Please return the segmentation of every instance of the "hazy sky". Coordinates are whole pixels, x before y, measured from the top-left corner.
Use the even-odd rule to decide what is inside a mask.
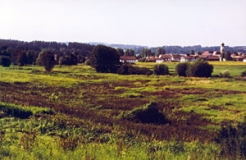
[[[28,41],[38,40],[66,42],[101,42],[123,44],[131,44],[151,46],[176,45],[184,46],[189,45],[215,46],[220,45],[223,41],[226,45],[233,46],[246,45],[246,0],[0,0],[0,39],[14,39]]]

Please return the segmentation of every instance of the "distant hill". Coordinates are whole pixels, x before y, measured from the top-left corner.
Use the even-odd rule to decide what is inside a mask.
[[[148,48],[148,46],[135,45],[123,44],[111,44],[100,42],[90,42],[87,44],[95,45],[99,45],[100,44],[108,46],[115,48],[120,48],[124,50],[129,49],[133,49],[133,50],[141,48]]]

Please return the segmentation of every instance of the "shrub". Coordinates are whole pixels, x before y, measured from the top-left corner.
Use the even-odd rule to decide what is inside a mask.
[[[61,56],[59,59],[59,65],[77,65],[77,57],[73,54],[66,54],[68,55]]]
[[[130,67],[134,67],[132,66],[127,64],[123,64],[118,70],[117,73],[122,75],[126,75],[130,73],[128,71]]]
[[[210,65],[207,61],[199,60],[193,63],[189,64],[186,70],[186,74],[187,76],[198,77],[211,77],[213,70],[213,65]]]
[[[175,69],[178,75],[181,76],[187,76],[186,73],[186,71],[188,67],[189,63],[185,62],[183,63],[179,63],[176,67]]]
[[[225,70],[220,73],[220,77],[229,78],[230,76],[230,72],[227,70]]]
[[[246,71],[244,71],[241,73],[241,77],[246,77]]]
[[[216,139],[216,142],[220,144],[221,151],[221,155],[230,159],[235,159],[240,158],[238,159],[245,158],[246,156],[246,117],[245,117],[243,122],[238,124],[237,127],[233,127],[232,125],[222,126],[222,128],[219,132]]]
[[[5,56],[0,56],[0,65],[2,65],[4,67],[9,67],[11,63],[11,61],[9,57]]]
[[[85,62],[85,65],[89,65],[90,67],[91,64],[89,59],[88,58]]]
[[[140,67],[133,66],[129,64],[124,64],[118,69],[117,73],[119,74],[126,75],[132,74],[143,75],[151,75],[153,73],[150,69],[143,67],[140,68]]]
[[[169,74],[169,69],[167,65],[163,64],[158,64],[154,66],[154,73],[157,75],[165,75]]]
[[[19,66],[23,66],[27,64],[27,56],[25,52],[21,52],[19,56],[18,57],[17,62]]]
[[[151,102],[144,106],[139,107],[132,110],[125,114],[123,114],[122,113],[121,118],[124,119],[135,122],[140,123],[145,123],[160,124],[164,124],[169,122],[164,114],[159,111],[156,103]]]

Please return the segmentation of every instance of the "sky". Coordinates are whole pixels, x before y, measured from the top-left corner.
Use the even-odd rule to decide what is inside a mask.
[[[219,46],[223,41],[225,45],[234,46],[246,46],[246,0],[0,0],[0,39],[12,39],[26,41],[32,41],[37,40],[46,41],[69,42],[80,42],[84,43],[93,42],[101,42],[113,44],[127,44],[142,45],[152,47],[171,45],[188,46],[196,45],[209,46]]]

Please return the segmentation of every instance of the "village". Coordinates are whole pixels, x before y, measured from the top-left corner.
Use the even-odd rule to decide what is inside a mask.
[[[222,58],[221,53],[220,51],[216,51],[212,52],[208,51],[204,51],[203,53],[199,54],[198,53],[194,54],[175,54],[177,53],[170,54],[162,54],[158,56],[148,56],[145,58],[145,62],[154,62],[158,63],[169,62],[192,62],[196,60],[197,59],[201,59],[209,61],[229,61],[227,60],[233,61],[237,61],[246,62],[246,54],[241,53],[243,52],[234,53],[230,54],[230,57],[228,58]],[[134,63],[138,62],[138,60],[136,56],[121,56],[120,58],[120,62],[125,63]]]

